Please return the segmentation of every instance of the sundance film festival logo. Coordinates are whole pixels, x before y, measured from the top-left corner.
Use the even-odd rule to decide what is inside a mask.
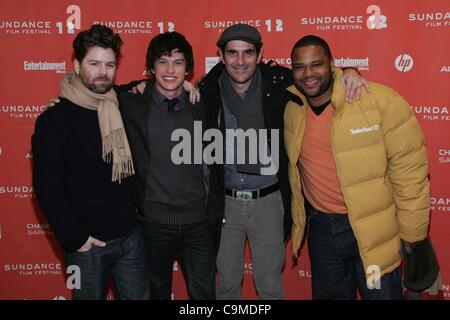
[[[0,32],[3,32],[8,35],[50,35],[54,31],[59,34],[74,34],[76,29],[78,31],[81,27],[81,10],[79,6],[75,5],[69,5],[66,9],[67,18],[63,21],[58,21],[54,23],[48,20],[20,20],[16,19],[6,20],[0,20]]]
[[[118,34],[144,35],[153,34],[153,29],[156,25],[157,32],[162,33],[168,31],[170,32],[175,31],[175,23],[171,22],[160,21],[155,23],[151,21],[147,21],[139,20],[141,21],[133,20],[118,20],[114,21],[94,21],[93,24],[98,24],[106,26],[114,30]]]
[[[51,228],[49,224],[43,224],[30,223],[26,224],[27,235],[30,236],[43,236],[48,235],[53,233]]]
[[[420,118],[424,120],[431,121],[450,121],[450,117],[448,109],[448,107],[444,106],[436,106],[425,105],[421,106],[411,106],[412,111],[415,113],[417,118]]]
[[[413,59],[410,55],[406,54],[400,54],[395,60],[395,66],[398,71],[403,72],[409,72],[413,67],[414,63]]]
[[[3,265],[3,271],[6,272],[16,273],[22,276],[39,276],[58,275],[62,275],[62,267],[60,263],[22,263],[18,264],[7,264]]]
[[[442,212],[449,213],[450,211],[450,198],[443,196],[436,196],[430,198],[431,210],[435,212]]]
[[[13,195],[14,198],[19,199],[24,199],[33,198],[35,197],[33,187],[31,186],[0,186],[0,195]]]
[[[449,164],[450,162],[450,150],[448,149],[440,149],[436,152],[438,152],[438,163],[443,164]]]
[[[445,12],[437,12],[415,13],[410,13],[408,16],[408,20],[412,23],[421,25],[427,27],[434,28],[438,27],[439,28],[445,28],[450,27],[450,12]]]
[[[63,34],[65,33],[70,34],[74,34],[76,30],[80,30],[81,28],[81,10],[79,6],[75,5],[69,5],[66,9],[66,13],[68,16],[65,21],[65,22],[60,21],[56,23],[57,29],[59,34]]]
[[[260,32],[264,31],[271,32],[284,32],[284,23],[282,19],[278,18],[261,19],[255,18],[257,19],[233,20],[210,20],[204,21],[204,29],[211,29],[216,30],[220,33],[224,31],[227,28],[233,25],[243,23],[241,24],[246,24],[257,28]]]
[[[194,133],[193,138],[187,129],[177,129],[172,132],[171,141],[180,142],[171,149],[171,159],[173,163],[177,165],[184,164],[201,164],[205,163],[208,165],[215,164],[262,164],[259,173],[262,175],[273,175],[278,172],[279,158],[279,130],[275,129],[271,130],[263,129],[249,129],[245,131],[242,129],[225,129],[225,138],[219,129],[209,129],[202,133],[202,121],[194,121]],[[231,147],[224,157],[224,141]],[[269,140],[270,144],[271,155],[269,155]],[[203,148],[204,143],[211,142]],[[270,141],[268,135],[268,131],[270,131]]]
[[[365,28],[372,30],[387,29],[387,17],[381,14],[381,8],[376,5],[370,5],[366,10],[366,15],[361,14],[340,16],[330,16],[308,17],[301,17],[299,20],[301,25],[306,26],[312,26],[321,31],[338,30],[361,30]]]
[[[5,34],[10,35],[20,35],[18,34],[27,35],[47,35],[51,34],[53,26],[51,21],[41,21],[43,20],[28,21],[10,20],[6,21],[2,20],[0,23],[0,30],[4,32]]]
[[[360,70],[369,70],[369,57],[361,58],[346,58],[340,57],[342,58],[334,58],[334,64],[335,66],[340,68],[347,67],[351,67],[356,68]]]
[[[47,106],[43,105],[0,105],[0,113],[6,114],[9,118],[17,119],[21,119],[25,118],[32,119],[37,118],[40,114],[46,110]]]
[[[23,62],[24,71],[55,71],[55,73],[66,73],[66,61],[58,62],[36,61],[27,61],[27,60]]]

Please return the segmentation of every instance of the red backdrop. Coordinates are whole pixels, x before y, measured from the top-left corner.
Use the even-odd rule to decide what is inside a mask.
[[[89,28],[92,23],[106,24],[119,33],[124,41],[123,56],[118,72],[117,82],[122,83],[144,77],[146,47],[153,36],[168,30],[176,30],[184,34],[193,46],[195,55],[195,70],[193,80],[199,79],[217,60],[216,40],[225,27],[237,22],[248,23],[258,28],[262,34],[264,43],[264,57],[289,67],[291,46],[301,37],[308,34],[319,34],[329,42],[337,63],[341,66],[356,66],[367,79],[389,85],[398,91],[407,99],[421,124],[427,140],[431,171],[432,217],[430,232],[440,264],[442,279],[441,293],[449,300],[450,290],[450,187],[450,116],[449,112],[450,62],[449,57],[450,17],[448,0],[401,0],[395,1],[341,0],[220,1],[197,0],[189,1],[162,1],[136,0],[127,2],[114,0],[80,1],[54,0],[1,0],[0,5],[0,173],[0,299],[69,299],[70,293],[66,286],[59,247],[48,224],[35,203],[31,180],[31,152],[30,141],[35,119],[42,111],[49,98],[57,96],[62,73],[72,70],[72,41],[77,31]],[[302,253],[297,264],[292,264],[290,244],[288,242],[284,280],[286,299],[310,299],[310,270],[306,249]],[[256,297],[252,280],[252,263],[247,248],[244,283],[244,297],[249,300]],[[185,285],[179,267],[174,265],[174,299],[186,299]]]

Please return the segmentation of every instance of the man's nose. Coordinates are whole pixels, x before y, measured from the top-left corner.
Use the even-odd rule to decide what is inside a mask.
[[[106,65],[100,64],[99,69],[99,74],[103,76],[104,75],[106,75]]]
[[[173,64],[172,63],[168,63],[167,66],[167,72],[169,73],[173,73],[175,69]]]
[[[243,54],[239,54],[237,58],[237,61],[239,65],[243,65],[244,63],[244,56]]]
[[[305,76],[308,77],[312,75],[313,74],[312,70],[310,66],[306,66],[305,69]]]

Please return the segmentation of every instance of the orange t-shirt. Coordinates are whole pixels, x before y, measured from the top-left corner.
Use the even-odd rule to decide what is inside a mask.
[[[347,213],[347,209],[341,192],[332,151],[331,142],[331,127],[334,108],[330,103],[321,114],[317,116],[311,109],[312,107],[307,106],[306,117],[306,125],[298,165],[301,176],[301,181],[305,196],[312,206],[319,211],[330,213]]]

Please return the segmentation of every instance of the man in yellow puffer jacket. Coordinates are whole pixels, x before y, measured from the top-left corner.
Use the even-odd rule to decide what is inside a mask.
[[[383,85],[371,83],[371,93],[362,92],[360,99],[352,104],[345,102],[345,94],[340,84],[341,71],[334,68],[330,49],[324,40],[315,36],[305,36],[296,43],[291,53],[294,85],[288,88],[290,99],[286,107],[284,136],[289,162],[289,179],[292,192],[292,207],[293,225],[291,237],[294,253],[298,253],[305,230],[307,211],[309,218],[308,247],[311,260],[313,299],[355,299],[357,286],[365,299],[402,299],[402,292],[400,270],[401,256],[400,251],[402,239],[408,249],[427,237],[429,218],[429,189],[427,156],[422,131],[408,104],[398,93]]]

